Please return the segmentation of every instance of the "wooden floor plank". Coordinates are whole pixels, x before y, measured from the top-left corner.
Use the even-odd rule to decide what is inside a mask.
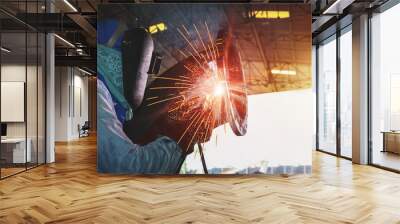
[[[194,176],[186,177],[143,177],[124,175],[120,176],[100,174],[96,173],[96,138],[91,137],[64,144],[56,144],[56,163],[40,167],[0,181],[0,223],[400,223],[400,175],[372,167],[355,165],[348,161],[317,152],[313,153],[313,174],[308,176],[300,175],[287,177],[277,176],[239,176],[217,177]]]

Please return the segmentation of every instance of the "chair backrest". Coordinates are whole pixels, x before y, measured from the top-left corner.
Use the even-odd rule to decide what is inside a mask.
[[[90,124],[89,121],[85,121],[84,126],[83,124],[82,128],[88,128],[86,129],[90,128]]]

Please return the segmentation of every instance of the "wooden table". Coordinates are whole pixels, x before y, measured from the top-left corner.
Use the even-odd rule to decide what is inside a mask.
[[[398,154],[400,154],[400,131],[384,131],[380,133],[384,134],[383,135],[383,148],[382,152],[390,152]]]

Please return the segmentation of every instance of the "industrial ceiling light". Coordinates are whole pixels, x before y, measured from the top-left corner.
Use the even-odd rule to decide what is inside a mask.
[[[83,69],[78,67],[78,70],[85,74],[86,74],[90,76],[94,75],[93,74]]]
[[[249,17],[259,19],[285,19],[290,18],[290,12],[288,11],[284,11],[266,10],[254,10],[249,12]]]
[[[284,70],[275,69],[271,70],[271,73],[275,75],[295,75],[298,73],[294,70]]]
[[[83,55],[83,49],[79,48],[77,48],[76,51],[79,55]]]
[[[167,30],[167,25],[166,27],[165,23],[162,22],[160,23],[149,26],[149,28],[148,29],[151,34],[158,33],[156,32],[161,32]]]
[[[322,14],[326,15],[329,14],[342,14],[344,9],[346,8],[354,2],[356,0],[337,0],[334,2],[324,10]]]
[[[73,48],[77,47],[76,46],[62,37],[56,34],[53,35],[56,37],[67,45]]]
[[[1,47],[1,51],[3,51],[7,53],[10,53],[12,51],[4,47]]]
[[[72,9],[74,12],[78,12],[78,10],[67,0],[63,0],[66,5],[68,5],[68,7]]]

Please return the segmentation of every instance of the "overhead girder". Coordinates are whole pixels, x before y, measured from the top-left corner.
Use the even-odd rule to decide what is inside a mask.
[[[96,67],[97,63],[96,61],[96,57],[86,56],[55,56],[55,65],[58,66],[85,67],[86,67],[94,71],[96,71]]]

